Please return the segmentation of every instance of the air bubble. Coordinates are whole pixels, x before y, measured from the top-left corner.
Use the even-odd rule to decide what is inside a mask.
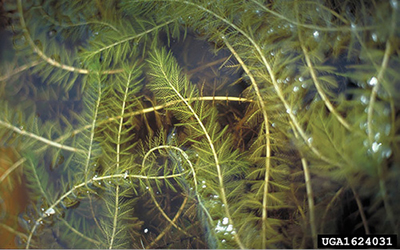
[[[391,129],[391,125],[388,123],[387,125],[386,123],[385,130],[385,134],[387,137],[390,133]]]
[[[371,36],[374,42],[377,42],[378,38],[377,34],[376,33],[372,33],[372,35]]]
[[[294,86],[293,89],[294,92],[298,92],[300,88],[298,86]]]
[[[392,152],[391,148],[386,148],[388,149],[382,150],[382,156],[385,158],[389,158],[391,156]]]
[[[398,1],[396,0],[392,0],[390,1],[390,5],[391,5],[393,9],[397,10],[398,6]]]
[[[369,99],[364,95],[363,94],[360,98],[360,99],[362,103],[362,104],[367,105],[369,101]]]
[[[227,225],[229,223],[229,219],[226,217],[224,217],[222,221],[223,226],[224,225]]]
[[[148,233],[149,232],[148,228],[145,228],[144,231],[144,233]]]
[[[287,84],[290,80],[289,76],[288,78],[287,76],[283,81],[283,83]]]
[[[45,217],[49,217],[51,215],[55,214],[55,210],[54,209],[50,207],[50,208],[45,211],[44,213]]]
[[[54,37],[52,36],[56,35],[57,31],[54,29],[52,29],[52,30],[48,32],[48,36],[50,37]]]
[[[373,152],[376,153],[379,149],[381,147],[382,143],[373,142],[372,147]]]
[[[310,137],[306,140],[311,144],[313,141],[313,139],[314,138]]]
[[[376,77],[375,76],[371,78],[368,82],[369,85],[371,86],[375,86],[378,82]]]
[[[319,32],[318,31],[314,31],[313,35],[315,39],[316,37],[316,40],[319,36]]]
[[[390,114],[391,109],[387,107],[385,107],[383,111],[384,116],[389,116]]]

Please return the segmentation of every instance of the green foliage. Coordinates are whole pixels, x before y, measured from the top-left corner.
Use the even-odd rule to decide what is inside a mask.
[[[24,181],[29,192],[30,204],[18,218],[22,229],[15,229],[22,247],[63,248],[316,248],[316,234],[335,233],[396,233],[400,231],[398,191],[399,167],[399,73],[399,1],[268,1],[187,1],[183,0],[145,1],[18,1],[4,5],[12,24],[15,58],[8,60],[0,75],[0,140],[4,146],[14,147],[21,159]]]

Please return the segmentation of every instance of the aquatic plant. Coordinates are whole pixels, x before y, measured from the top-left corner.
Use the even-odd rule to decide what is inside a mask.
[[[12,39],[15,54],[8,57],[7,65],[1,71],[0,136],[3,146],[12,147],[19,160],[1,178],[2,183],[10,171],[22,169],[21,181],[29,191],[29,205],[18,217],[21,229],[0,225],[15,234],[21,247],[37,248],[316,248],[316,235],[326,233],[399,233],[400,221],[396,214],[400,210],[399,196],[399,72],[399,1],[258,1],[113,0],[95,1],[18,1],[4,5],[13,35]],[[4,193],[13,188],[16,181],[0,187]]]

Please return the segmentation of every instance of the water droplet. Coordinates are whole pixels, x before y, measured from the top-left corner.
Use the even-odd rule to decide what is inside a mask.
[[[356,24],[352,23],[351,24],[351,28],[353,31],[356,30],[357,26]]]
[[[301,89],[297,86],[294,86],[293,89],[294,92],[298,92],[299,89]]]
[[[145,228],[144,231],[144,233],[148,233],[149,232],[148,228]]]
[[[369,85],[371,86],[375,86],[378,82],[376,77],[375,76],[371,78],[368,82]]]
[[[229,219],[226,217],[224,217],[222,221],[223,226],[224,225],[227,225],[229,223]]]
[[[207,186],[206,185],[202,185],[202,188],[206,188]]]
[[[126,179],[127,178],[129,174],[128,169],[127,172],[126,170],[123,178]]]
[[[315,39],[316,37],[316,40],[319,36],[319,32],[318,31],[314,31],[313,35]]]
[[[224,243],[227,241],[224,239],[222,239],[221,242]]]
[[[149,188],[147,185],[146,187],[147,191]]]
[[[306,140],[311,144],[313,141],[313,139],[314,138],[310,137]]]

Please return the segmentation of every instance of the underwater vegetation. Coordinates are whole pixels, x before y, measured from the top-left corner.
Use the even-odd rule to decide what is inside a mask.
[[[400,3],[396,0],[379,1],[321,0],[312,1],[258,0],[223,0],[213,1],[191,0],[73,0],[16,0],[3,3],[3,28],[0,76],[0,144],[8,156],[2,156],[0,178],[0,232],[7,231],[20,248],[316,248],[317,234],[399,234],[400,230],[400,136]],[[5,209],[14,198],[4,195],[25,185],[28,205],[17,213]]]

